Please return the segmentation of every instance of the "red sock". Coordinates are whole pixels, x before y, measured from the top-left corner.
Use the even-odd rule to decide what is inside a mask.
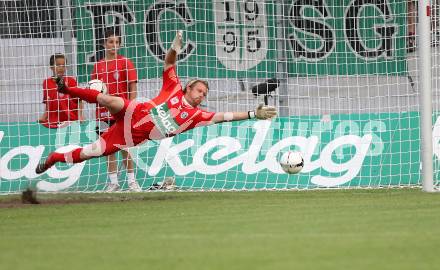
[[[97,103],[97,97],[100,93],[100,92],[96,90],[83,88],[73,87],[69,87],[67,91],[68,94],[73,97],[79,98],[89,103]]]
[[[64,159],[65,157],[66,162],[73,163],[79,163],[83,161],[84,160],[80,158],[80,154],[83,148],[78,148],[64,154]]]
[[[78,148],[66,153],[60,153],[52,152],[49,156],[46,161],[46,165],[49,167],[53,166],[53,165],[58,162],[67,163],[65,162],[74,163],[79,163],[83,161],[80,157],[80,155],[82,148]]]

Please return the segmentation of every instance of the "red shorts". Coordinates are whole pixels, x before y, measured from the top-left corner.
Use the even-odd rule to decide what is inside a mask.
[[[116,122],[105,132],[100,136],[101,145],[103,152],[103,156],[110,155],[120,150],[128,147],[132,147],[141,143],[148,139],[148,132],[144,132],[140,130],[132,127],[139,122],[142,117],[146,115],[146,113],[142,112],[143,104],[137,102],[124,99],[124,107],[117,113],[113,115]]]

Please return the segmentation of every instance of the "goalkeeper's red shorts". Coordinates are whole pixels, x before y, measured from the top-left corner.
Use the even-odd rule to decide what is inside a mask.
[[[141,112],[143,108],[142,104],[137,102],[124,99],[124,107],[117,113],[113,115],[116,122],[105,132],[100,136],[101,145],[101,149],[104,150],[102,155],[105,156],[112,154],[128,147],[132,147],[148,139],[148,132],[140,132],[132,127],[140,121],[145,114]]]

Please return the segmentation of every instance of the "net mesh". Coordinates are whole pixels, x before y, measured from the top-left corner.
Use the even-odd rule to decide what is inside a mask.
[[[183,84],[194,78],[209,80],[210,88],[207,100],[201,107],[209,111],[249,111],[263,101],[278,108],[279,118],[271,121],[243,121],[198,128],[175,137],[160,141],[150,141],[129,150],[135,164],[136,179],[143,190],[156,189],[164,182],[172,184],[174,189],[209,190],[299,189],[330,187],[342,188],[361,187],[403,187],[420,185],[420,131],[417,58],[417,3],[413,1],[381,0],[273,1],[193,1],[108,1],[62,0],[4,1],[0,2],[1,13],[0,22],[0,194],[16,193],[30,186],[43,191],[92,192],[104,190],[108,182],[106,158],[100,158],[73,165],[58,165],[40,176],[34,173],[36,164],[54,150],[63,151],[88,144],[97,139],[94,104],[83,104],[85,121],[64,123],[58,128],[49,129],[38,123],[46,108],[43,102],[43,81],[53,75],[49,62],[51,54],[60,53],[66,55],[66,75],[73,76],[81,87],[89,81],[94,64],[106,55],[102,44],[105,29],[110,26],[115,27],[121,35],[121,47],[118,53],[134,62],[139,80],[137,100],[143,102],[156,96],[161,88],[164,56],[178,30],[184,30],[184,46],[177,65],[178,75]],[[433,0],[431,13],[434,121],[439,113],[437,98],[440,85],[438,3]],[[302,173],[294,175],[284,174],[278,162],[280,155],[289,150],[301,150],[305,163]],[[123,190],[128,188],[126,171],[118,154],[118,180]]]

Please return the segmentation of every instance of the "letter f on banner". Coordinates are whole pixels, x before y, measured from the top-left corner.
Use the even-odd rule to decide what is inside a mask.
[[[122,2],[120,3],[107,3],[87,4],[86,9],[90,12],[92,16],[93,34],[94,38],[92,39],[94,43],[95,48],[95,52],[87,57],[88,61],[91,63],[98,61],[104,57],[104,53],[103,44],[105,28],[109,26],[114,26],[121,35],[121,37],[124,37],[124,29],[123,25],[126,24],[135,22],[135,18],[134,14],[130,9],[126,3]],[[113,21],[109,21],[110,18]]]

